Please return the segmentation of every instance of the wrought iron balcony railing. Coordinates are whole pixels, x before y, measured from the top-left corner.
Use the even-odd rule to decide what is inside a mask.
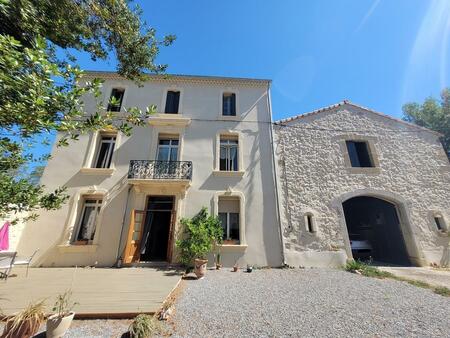
[[[162,179],[185,180],[192,180],[192,161],[170,161],[148,160],[131,160],[130,163],[128,175],[128,179]]]

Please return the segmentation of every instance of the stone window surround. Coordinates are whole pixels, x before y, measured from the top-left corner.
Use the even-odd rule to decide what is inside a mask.
[[[108,192],[106,189],[96,187],[95,185],[91,187],[81,188],[75,193],[70,203],[68,216],[65,228],[65,236],[62,243],[58,247],[61,252],[95,252],[98,246],[99,236],[101,230],[103,211],[104,213],[105,202]],[[78,228],[79,219],[81,216],[81,212],[83,208],[84,200],[87,198],[93,198],[102,199],[102,204],[96,223],[96,228],[93,240],[85,245],[76,245],[72,243],[75,234]]]
[[[344,165],[346,169],[349,173],[356,174],[379,174],[381,170],[377,152],[376,149],[375,144],[377,141],[377,137],[371,136],[366,136],[355,134],[345,134],[335,138],[339,145],[341,152],[344,157]],[[369,153],[369,155],[373,165],[373,167],[353,167],[351,162],[346,143],[346,141],[366,142]]]
[[[311,211],[310,212],[309,210],[304,213],[304,225],[306,232],[307,233],[311,235],[317,235],[318,231],[317,224],[317,222],[315,214]],[[311,231],[308,230],[308,217],[310,217],[311,223]]]
[[[182,161],[183,150],[184,144],[184,128],[177,127],[171,126],[156,126],[152,128],[152,134],[149,152],[148,159],[151,160],[156,160],[158,148],[159,140],[161,136],[177,136],[179,141],[177,157],[177,161]]]
[[[227,87],[223,89],[222,89],[219,94],[219,109],[218,118],[219,120],[232,121],[239,121],[242,119],[242,115],[239,108],[239,91],[237,88]],[[226,116],[222,115],[223,97],[224,93],[234,93],[236,97],[235,103],[236,105],[236,116]]]
[[[179,86],[174,84],[169,86],[164,87],[163,92],[161,104],[160,108],[158,110],[160,114],[165,115],[169,115],[182,116],[183,114],[183,102],[184,90],[183,88]],[[167,95],[169,91],[176,91],[180,92],[179,102],[178,109],[178,113],[176,114],[165,114],[165,110]]]
[[[237,131],[227,130],[219,130],[216,134],[215,157],[213,172],[214,175],[219,176],[243,176],[244,172],[243,153],[243,147],[242,136],[241,132]],[[238,141],[238,171],[226,171],[220,170],[220,141],[221,137],[237,137]]]
[[[115,170],[115,161],[117,156],[117,152],[120,145],[121,139],[121,133],[113,130],[101,130],[95,132],[91,134],[90,140],[88,143],[88,149],[84,161],[82,168],[80,170],[81,172],[86,174],[103,175],[112,175]],[[116,136],[114,151],[112,156],[110,168],[97,168],[93,167],[95,158],[99,149],[101,138],[103,136]]]
[[[239,191],[233,191],[229,189],[225,191],[215,191],[213,198],[213,215],[218,217],[219,207],[219,197],[237,197],[239,200],[239,234],[240,244],[226,244],[220,245],[221,250],[226,251],[245,251],[248,246],[246,241],[245,232],[245,197],[243,193]]]
[[[447,236],[448,234],[449,228],[446,217],[445,217],[443,213],[437,210],[431,210],[429,213],[428,217],[434,231],[436,233],[440,236]],[[436,225],[435,218],[437,217],[442,218],[443,222],[443,229],[439,230]]]

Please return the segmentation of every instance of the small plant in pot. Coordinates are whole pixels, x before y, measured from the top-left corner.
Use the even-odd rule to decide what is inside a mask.
[[[205,276],[207,260],[206,258],[207,254],[211,252],[214,246],[221,243],[223,234],[223,230],[219,218],[208,214],[207,207],[203,207],[199,213],[192,218],[182,218],[181,223],[184,228],[183,238],[177,241],[176,244],[180,251],[180,260],[187,268],[187,272],[194,266],[194,272],[199,279]]]
[[[45,307],[44,300],[36,303],[28,305],[28,307],[23,310],[7,320],[3,331],[2,338],[27,338],[31,337],[35,335],[39,329],[40,325],[44,322],[45,316]]]
[[[71,324],[75,314],[72,310],[77,303],[71,302],[72,292],[69,290],[64,293],[57,296],[57,299],[53,308],[54,314],[50,316],[47,320],[47,325],[46,338],[56,338],[63,337],[69,328]]]

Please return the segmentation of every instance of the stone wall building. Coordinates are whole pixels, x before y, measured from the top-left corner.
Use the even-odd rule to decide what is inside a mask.
[[[344,263],[348,257],[370,256],[376,261],[405,265],[426,265],[434,263],[444,266],[449,264],[450,180],[450,165],[439,139],[440,135],[434,132],[373,111],[346,101],[335,105],[277,122],[275,128],[279,199],[285,261],[290,266],[336,266]]]

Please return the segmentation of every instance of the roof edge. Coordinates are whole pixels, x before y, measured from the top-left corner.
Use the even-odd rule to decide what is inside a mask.
[[[440,133],[425,127],[420,126],[391,116],[352,102],[349,100],[345,99],[337,103],[302,114],[296,115],[295,116],[279,120],[274,122],[276,124],[282,124],[287,123],[324,112],[343,106],[347,105],[355,107],[369,112],[405,125],[418,129],[422,131],[431,133],[441,137],[444,135]]]
[[[243,83],[246,82],[266,84],[270,84],[273,80],[269,79],[249,78],[237,77],[216,76],[210,75],[199,75],[177,74],[173,74],[166,73],[162,74],[146,74],[150,79],[167,80],[165,79],[186,80],[192,80],[215,81],[239,82]],[[84,77],[115,77],[127,79],[114,71],[90,70],[84,70]]]

